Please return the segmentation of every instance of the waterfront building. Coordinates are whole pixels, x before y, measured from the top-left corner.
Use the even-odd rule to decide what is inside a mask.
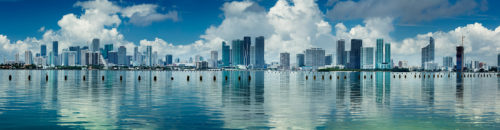
[[[337,57],[337,65],[341,65],[345,66],[347,61],[345,53],[345,40],[343,39],[339,40],[337,42],[337,53],[336,51]]]
[[[231,49],[229,45],[226,45],[228,44],[224,41],[223,43],[222,41],[222,67],[225,67],[230,66],[231,62]]]
[[[362,69],[373,69],[374,67],[374,54],[373,56],[374,52],[374,48],[372,47],[363,47],[362,50],[361,54],[362,58],[361,63],[362,61],[361,66],[362,64]]]
[[[280,53],[280,68],[284,70],[289,70],[290,68],[290,53],[284,52],[285,53]]]
[[[361,54],[362,40],[360,39],[351,39],[351,43],[350,60],[350,67],[348,68],[355,69],[361,69],[361,63],[360,65],[361,59]]]
[[[434,57],[435,45],[433,37],[430,37],[429,44],[430,45],[428,45],[423,48],[422,49],[421,59],[422,57],[421,61],[422,67],[425,66],[425,62],[434,62]]]
[[[383,60],[384,43],[384,40],[382,39],[377,39],[376,42],[376,53],[375,51],[376,55],[375,54],[376,68],[378,69],[382,69],[383,67],[384,58]]]
[[[456,71],[458,72],[462,72],[464,69],[464,47],[462,46],[457,46],[456,49]]]
[[[325,50],[324,50],[320,48],[313,48],[309,49],[306,49],[305,54],[305,64],[307,67],[311,67],[315,69],[317,68],[325,65]]]
[[[127,66],[129,65],[126,54],[126,50],[125,46],[120,46],[118,49],[117,56],[118,60],[117,61],[118,65]]]
[[[297,63],[297,67],[301,67],[305,66],[305,55],[303,54],[297,54],[296,57]]]
[[[265,41],[264,36],[260,36],[255,38],[254,51],[254,56],[255,60],[252,60],[256,63],[253,63],[254,68],[259,69],[264,69],[265,65],[265,50],[264,52],[265,45]]]

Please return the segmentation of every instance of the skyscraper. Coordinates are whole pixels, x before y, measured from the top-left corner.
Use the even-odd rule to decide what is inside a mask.
[[[52,65],[57,66],[58,64],[58,54],[59,56],[58,49],[58,41],[53,41],[52,48],[52,56],[53,54],[52,58],[51,62],[52,60]]]
[[[457,46],[456,49],[456,63],[457,61],[456,66],[456,71],[458,72],[462,72],[464,67],[464,47],[462,46]]]
[[[312,48],[310,49],[306,49],[305,54],[305,64],[306,66],[313,67],[315,70],[318,67],[326,65],[325,64],[325,50],[324,50],[320,48]]]
[[[421,56],[422,60],[421,60],[422,62],[422,67],[424,67],[426,62],[434,62],[434,50],[435,46],[433,37],[430,37],[429,44],[430,45],[428,45],[423,48],[422,49],[422,58]]]
[[[231,62],[232,66],[243,65],[244,65],[244,58],[243,54],[244,50],[244,44],[242,40],[233,40],[232,43]]]
[[[108,54],[108,61],[106,62],[113,64],[118,65],[118,61],[119,57],[118,56],[118,52],[116,51],[109,51]]]
[[[384,63],[383,57],[384,43],[383,39],[377,39],[376,42],[376,63],[375,65],[377,69],[379,69],[383,68],[382,65],[383,61]]]
[[[362,58],[361,63],[362,66],[360,67],[363,69],[373,69],[374,67],[374,54],[373,56],[374,52],[374,48],[372,47],[363,47],[362,50],[362,55],[361,53]]]
[[[333,55],[331,54],[329,54],[325,56],[325,65],[331,65],[332,63]]]
[[[497,59],[497,63],[498,61],[497,65],[498,67],[496,68],[500,68],[500,54],[498,54]]]
[[[25,51],[25,65],[32,65],[33,63],[33,56],[31,51]]]
[[[255,56],[254,57],[255,59],[254,68],[261,69],[263,69],[265,66],[265,58],[264,54],[265,54],[264,50],[265,44],[264,36],[260,36],[255,38],[254,53]]]
[[[118,64],[120,65],[127,66],[130,64],[125,61],[129,61],[125,58],[127,58],[126,54],[126,50],[125,46],[120,46],[118,49]]]
[[[213,68],[217,68],[218,66],[217,62],[218,60],[218,52],[216,51],[211,51],[211,57],[209,65],[209,67]]]
[[[74,61],[73,65],[74,64],[78,64],[79,66],[80,62],[81,54],[80,55],[81,51],[80,46],[71,46],[70,48],[69,46],[69,51],[76,52],[74,53],[76,56],[72,58],[75,58]],[[72,52],[71,54],[73,54]]]
[[[136,66],[140,65],[139,60],[139,56],[140,54],[138,50],[138,49],[137,45],[136,47],[134,47],[133,59],[133,63],[135,63],[132,65]]]
[[[447,57],[443,57],[443,66],[448,68],[452,68],[454,66],[453,61],[453,57],[451,56],[445,56]]]
[[[225,67],[229,66],[231,62],[230,63],[231,59],[231,52],[230,54],[231,50],[230,47],[225,41],[223,42],[222,43],[222,66]]]
[[[100,43],[99,44],[100,40],[96,38],[92,40],[92,42],[91,47],[90,47],[92,52],[98,52],[99,51]]]
[[[298,67],[302,67],[305,66],[305,55],[303,54],[298,54],[296,55],[297,59],[297,65]]]
[[[351,44],[350,59],[350,63],[351,69],[361,69],[361,63],[360,65],[361,59],[361,54],[362,40],[360,39],[351,39]]]
[[[391,45],[390,43],[386,43],[385,46],[385,63],[387,64],[385,68],[387,69],[391,69],[392,68],[391,55]]]
[[[147,60],[146,65],[148,66],[152,66],[153,64],[153,60],[152,62],[153,58],[152,56],[153,56],[152,52],[153,54],[152,50],[152,46],[146,46],[146,62]]]
[[[46,45],[41,45],[40,56],[42,57],[46,57],[47,52],[47,48]]]
[[[105,58],[103,59],[108,59],[107,55],[109,51],[113,51],[114,47],[113,48],[113,44],[105,44],[104,47],[103,52],[101,52],[103,57]]]
[[[167,59],[165,59],[166,65],[172,65],[173,63],[173,56],[171,54],[167,54],[165,58]]]
[[[344,65],[345,67],[346,63],[345,47],[345,40],[341,39],[342,40],[338,40],[337,43],[337,65]]]
[[[247,36],[246,35],[243,39],[243,45],[244,43],[243,50],[243,64],[247,66],[250,64],[250,59],[251,55],[250,57],[251,41],[251,37]]]
[[[280,68],[284,70],[289,70],[290,68],[290,54],[286,52],[284,53],[280,53]]]

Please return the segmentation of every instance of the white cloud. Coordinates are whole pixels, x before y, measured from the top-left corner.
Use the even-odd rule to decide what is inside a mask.
[[[162,21],[166,19],[170,19],[174,21],[178,21],[178,12],[176,11],[170,11],[166,14],[162,14],[157,12],[158,5],[150,4],[139,4],[141,5],[136,5],[124,8],[121,12],[122,16],[125,17],[130,18],[129,22],[136,25],[145,26],[149,25],[153,22]]]
[[[463,33],[466,37],[465,45],[467,59],[477,59],[492,64],[496,61],[495,56],[500,50],[500,26],[494,30],[485,27],[478,23],[466,25],[447,32],[432,32],[405,39],[401,41],[394,41],[389,34],[394,31],[394,17],[371,17],[364,20],[363,24],[348,28],[342,23],[336,23],[334,27],[325,20],[326,16],[319,10],[314,0],[278,0],[275,5],[268,10],[251,1],[235,1],[226,3],[220,8],[224,13],[224,18],[220,25],[213,25],[205,30],[205,34],[201,35],[200,39],[191,44],[183,45],[176,45],[158,37],[152,40],[143,39],[139,43],[141,51],[145,51],[144,46],[149,45],[153,46],[153,50],[158,52],[161,58],[166,54],[172,54],[176,57],[184,59],[197,55],[208,56],[211,50],[220,50],[222,41],[230,42],[234,39],[242,39],[244,35],[253,37],[260,36],[266,36],[265,55],[267,62],[278,61],[280,52],[290,52],[292,56],[292,64],[295,60],[294,55],[301,52],[310,47],[322,47],[329,53],[335,53],[336,40],[344,38],[347,42],[346,49],[350,48],[350,39],[363,39],[364,46],[374,46],[376,38],[383,38],[387,42],[392,43],[392,51],[395,62],[399,60],[408,60],[413,65],[420,65],[420,48],[428,44],[428,37],[433,36],[436,40],[436,60],[439,64],[443,56],[452,56],[456,53],[454,48]],[[72,45],[86,45],[94,38],[100,38],[103,44],[112,43],[116,46],[125,45],[131,55],[135,45],[127,40],[118,30],[124,18],[128,18],[132,21],[134,15],[147,16],[151,14],[160,14],[156,11],[157,5],[145,4],[122,8],[106,0],[95,1],[79,2],[74,6],[84,8],[84,13],[79,16],[74,14],[66,14],[57,24],[62,28],[58,30],[46,29],[42,39],[29,38],[12,43],[5,35],[0,35],[0,41],[1,51],[11,55],[31,48],[37,53],[39,44],[48,44],[50,49],[51,41],[58,40],[60,44],[59,49],[66,48]],[[331,30],[335,31],[334,36]]]
[[[356,2],[351,0],[347,1],[343,1],[337,2],[331,10],[327,11],[327,16],[331,19],[336,20],[357,19],[361,19],[373,17],[389,17],[400,18],[402,22],[413,23],[423,21],[427,21],[432,20],[437,18],[450,17],[466,14],[470,14],[475,12],[479,7],[482,10],[487,10],[487,2],[482,2],[480,6],[476,0],[459,0],[455,2],[451,2],[448,0],[361,0]]]

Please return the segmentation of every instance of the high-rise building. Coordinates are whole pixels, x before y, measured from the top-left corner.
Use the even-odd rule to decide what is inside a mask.
[[[376,63],[375,61],[376,64],[375,65],[377,69],[379,69],[383,68],[383,65],[382,65],[384,61],[383,59],[384,41],[383,39],[377,39],[376,42],[376,53],[375,51],[376,55],[375,54],[376,58],[375,59]]]
[[[443,57],[443,66],[447,68],[452,68],[454,66],[453,61],[453,57],[451,56],[445,56],[447,57]]]
[[[153,57],[151,56],[153,56],[152,52],[153,54],[152,47],[153,46],[146,46],[146,65],[148,66],[152,66],[153,64]]]
[[[462,72],[464,67],[464,47],[462,46],[457,46],[456,49],[456,63],[457,61],[456,66],[456,71],[458,72]]]
[[[280,53],[280,68],[284,70],[289,70],[290,68],[290,53],[284,52],[286,53]]]
[[[52,48],[52,56],[53,54],[52,59],[52,65],[57,66],[58,64],[58,54],[59,56],[58,49],[58,41],[53,41]]]
[[[243,65],[244,65],[244,54],[243,56],[244,48],[244,44],[242,40],[233,40],[232,43],[231,62],[232,66]]]
[[[80,57],[80,63],[79,61],[80,65],[87,65],[89,64],[88,57],[88,52],[89,52],[88,48],[84,49],[81,49],[80,54],[81,52]]]
[[[320,48],[313,48],[309,49],[306,49],[305,54],[305,65],[311,67],[315,69],[318,67],[326,65],[325,64],[325,50],[324,50]]]
[[[139,62],[139,58],[140,54],[138,50],[138,49],[137,45],[136,47],[134,47],[133,59],[133,63],[135,63],[132,65],[136,66],[140,65]]]
[[[329,54],[325,56],[325,65],[331,65],[332,64],[333,56],[332,54]]]
[[[231,49],[229,45],[226,45],[228,44],[224,41],[223,43],[222,41],[222,66],[225,67],[230,66],[231,56]]]
[[[76,66],[78,61],[76,60],[78,59],[77,55],[78,55],[77,51],[68,51],[67,54],[67,66]]]
[[[95,37],[92,41],[92,44],[90,46],[90,50],[93,52],[98,52],[99,50],[100,44],[100,40],[96,38]]]
[[[246,35],[243,39],[243,45],[244,43],[243,50],[243,64],[247,66],[250,64],[250,60],[251,54],[250,56],[251,42],[251,37],[247,36]]]
[[[103,51],[101,53],[104,58],[104,59],[108,59],[107,55],[109,51],[113,51],[114,49],[113,44],[105,44],[104,47]]]
[[[158,62],[158,55],[157,51],[154,51],[152,57],[152,62],[153,66],[158,66],[159,65]]]
[[[120,65],[127,66],[130,64],[128,63],[127,62],[126,50],[125,46],[120,46],[118,49],[117,56],[118,54],[118,64]]]
[[[214,68],[218,68],[218,62],[217,64],[218,58],[218,52],[216,51],[211,51],[211,57],[209,65],[209,67]]]
[[[434,51],[435,45],[433,37],[430,37],[429,44],[430,45],[428,45],[423,48],[422,49],[422,58],[421,56],[422,60],[421,60],[422,62],[422,67],[426,66],[425,65],[425,62],[434,62]]]
[[[303,54],[298,54],[296,55],[297,61],[297,67],[301,67],[305,66],[305,55]]]
[[[345,66],[347,61],[345,53],[345,40],[341,39],[342,40],[338,40],[337,43],[337,65],[341,65]]]
[[[173,58],[172,60],[173,56],[170,54],[168,54],[165,56],[166,60],[165,58],[166,65],[172,65],[173,63]]]
[[[118,65],[118,58],[119,60],[118,56],[118,52],[114,51],[109,51],[108,54],[108,61],[106,62],[116,65]]]
[[[25,65],[32,65],[33,63],[33,56],[31,51],[25,51]]]
[[[351,39],[351,43],[350,60],[350,68],[353,69],[361,69],[361,63],[360,65],[361,59],[361,54],[362,40],[360,39]]]
[[[496,68],[500,69],[500,54],[498,54],[497,59],[497,65],[498,67]]]
[[[362,66],[360,67],[363,69],[373,69],[374,67],[374,48],[372,47],[363,47],[362,50],[361,54],[362,58],[361,63]]]
[[[254,57],[255,59],[254,68],[261,69],[263,69],[265,66],[265,50],[264,52],[265,43],[264,36],[260,36],[255,38],[254,53],[255,56]]]
[[[80,63],[80,59],[81,55],[80,53],[81,51],[80,46],[70,46],[69,49],[69,51],[71,51],[75,52],[76,57],[75,55],[74,59],[75,57],[75,63],[73,63],[79,65]]]
[[[47,52],[47,48],[46,45],[41,45],[40,56],[42,57],[46,57],[47,55],[46,56]]]
[[[385,61],[386,67],[384,68],[389,69],[393,68],[392,67],[391,56],[391,45],[390,43],[386,43],[385,46]]]

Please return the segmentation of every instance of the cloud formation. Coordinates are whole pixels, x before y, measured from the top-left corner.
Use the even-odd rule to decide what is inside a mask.
[[[60,49],[75,45],[85,46],[94,38],[101,38],[101,44],[113,44],[117,46],[125,45],[129,54],[133,54],[133,47],[139,45],[141,52],[147,44],[153,46],[154,51],[158,51],[159,57],[164,57],[165,54],[171,54],[184,60],[196,55],[209,56],[211,50],[220,50],[222,41],[230,42],[235,39],[242,39],[244,35],[254,37],[263,35],[266,39],[265,50],[266,62],[278,61],[280,52],[291,52],[291,63],[295,62],[294,55],[312,47],[320,47],[325,49],[327,53],[335,54],[336,40],[346,39],[346,49],[350,49],[350,39],[362,39],[365,47],[375,47],[375,39],[382,38],[387,42],[392,43],[392,55],[395,62],[399,60],[408,60],[411,65],[420,65],[420,51],[423,46],[427,45],[430,35],[436,39],[436,62],[441,63],[442,56],[453,56],[455,52],[455,46],[459,43],[461,34],[466,36],[465,43],[467,60],[476,60],[487,61],[490,65],[494,63],[496,54],[500,51],[500,27],[489,29],[478,23],[469,24],[446,32],[441,31],[422,34],[399,41],[395,41],[390,34],[394,29],[394,22],[399,17],[404,19],[402,14],[385,16],[365,17],[362,24],[349,28],[342,23],[330,23],[325,20],[329,14],[325,15],[319,9],[317,3],[313,0],[278,0],[275,5],[267,10],[255,2],[249,1],[237,1],[227,2],[220,8],[223,12],[223,20],[221,24],[208,27],[198,40],[191,44],[179,45],[160,38],[150,39],[144,39],[135,44],[127,40],[118,30],[119,26],[125,21],[139,25],[147,25],[170,14],[162,14],[157,12],[158,5],[143,4],[126,7],[122,7],[106,0],[95,0],[97,1],[76,2],[75,7],[82,8],[83,12],[81,15],[73,14],[66,14],[57,22],[61,30],[44,29],[43,39],[29,38],[13,42],[4,35],[0,35],[0,51],[8,56],[17,53],[23,54],[24,50],[31,50],[38,53],[40,44],[47,44],[51,49],[51,42],[57,40],[60,44]],[[467,0],[461,0],[453,4],[444,4],[444,10],[457,6],[462,2],[467,2]],[[443,1],[431,1],[428,6],[442,4]],[[332,5],[338,6],[346,1],[337,1],[333,0]],[[178,19],[176,13],[165,19]],[[426,15],[423,13],[417,11],[417,15]],[[133,19],[139,18],[143,20],[134,21]],[[361,3],[371,0],[362,0]],[[146,17],[152,17],[148,21]],[[377,6],[376,2],[371,4]]]
[[[344,1],[334,1],[332,0],[327,3],[331,4],[335,3],[332,9],[328,10],[326,14],[328,18],[335,20],[340,20],[361,19],[373,17],[387,17],[400,18],[401,22],[410,23],[414,23],[424,21],[428,21],[439,18],[456,16],[464,14],[470,14],[476,11],[483,11],[487,10],[487,0],[482,0],[481,2],[474,0],[458,0],[454,3],[447,0],[370,0],[350,1],[352,0]]]

